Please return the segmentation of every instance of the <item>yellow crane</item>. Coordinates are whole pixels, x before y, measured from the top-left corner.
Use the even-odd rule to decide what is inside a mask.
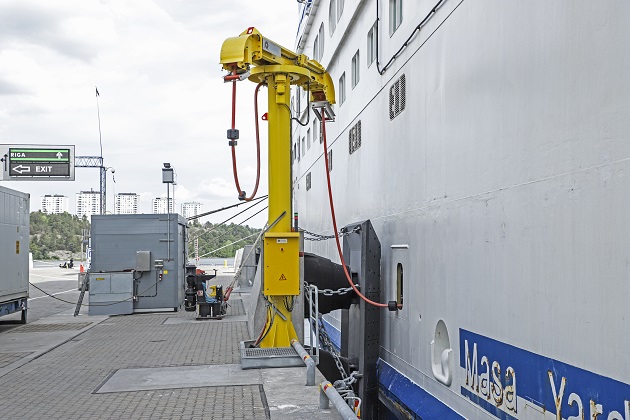
[[[248,79],[256,83],[265,83],[268,89],[268,181],[269,189],[268,218],[269,230],[265,233],[263,249],[263,292],[270,306],[264,331],[259,347],[290,347],[291,340],[298,338],[292,322],[290,302],[300,293],[299,246],[300,233],[291,230],[292,198],[291,178],[290,85],[296,85],[310,92],[318,116],[332,119],[333,115],[330,105],[335,103],[334,85],[331,78],[322,65],[302,54],[297,54],[264,37],[255,28],[251,27],[238,36],[226,39],[222,45],[220,63],[230,73],[224,80],[232,81]],[[231,146],[235,144],[239,132],[233,127],[228,132]],[[240,192],[242,199],[245,192]]]

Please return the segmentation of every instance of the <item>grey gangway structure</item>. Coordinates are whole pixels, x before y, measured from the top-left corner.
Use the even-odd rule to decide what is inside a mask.
[[[104,214],[106,207],[106,173],[107,169],[103,164],[103,158],[100,156],[75,156],[75,167],[90,168],[100,168],[100,193],[101,197],[100,204],[100,214]]]

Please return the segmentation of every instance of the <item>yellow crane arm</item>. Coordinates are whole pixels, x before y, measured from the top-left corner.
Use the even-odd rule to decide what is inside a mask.
[[[303,54],[297,54],[262,36],[259,31],[251,27],[236,37],[228,38],[222,43],[220,62],[225,70],[232,72],[232,76],[241,75],[247,75],[252,82],[261,82],[269,73],[285,73],[290,75],[290,83],[299,86],[303,89],[311,92],[313,101],[327,101],[331,104],[335,104],[335,91],[331,77],[321,64]]]

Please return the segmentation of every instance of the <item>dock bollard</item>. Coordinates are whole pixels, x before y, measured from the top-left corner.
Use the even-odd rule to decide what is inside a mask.
[[[307,368],[307,375],[306,386],[315,386],[315,362],[305,350],[298,340],[292,338],[291,343],[292,346],[300,356],[304,362]]]
[[[322,409],[329,409],[330,407],[328,396],[324,392],[322,384],[319,384],[319,408]]]
[[[343,420],[358,420],[358,418],[352,409],[347,405],[345,401],[334,387],[329,381],[325,381],[320,384],[320,388],[325,394],[329,400],[337,410]],[[320,408],[322,407],[321,394],[320,395]]]

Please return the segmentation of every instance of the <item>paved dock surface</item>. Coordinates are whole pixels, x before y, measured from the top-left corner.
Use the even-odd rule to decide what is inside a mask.
[[[87,307],[83,307],[78,317],[73,317],[74,307],[66,303],[63,311],[52,314],[40,308],[39,313],[46,315],[24,325],[2,326],[0,330],[0,417],[34,419],[327,419],[340,418],[335,410],[319,410],[319,395],[317,386],[305,387],[306,368],[240,369],[239,342],[250,339],[243,304],[250,296],[246,293],[233,293],[227,316],[220,320],[196,321],[194,312],[147,313],[122,316],[87,316]],[[35,269],[39,277],[59,275],[54,269]],[[225,273],[216,283],[229,281],[230,273]],[[315,383],[325,380],[319,373]],[[41,288],[51,282],[36,283]],[[69,300],[73,293],[62,295]],[[43,303],[47,297],[36,302]]]

